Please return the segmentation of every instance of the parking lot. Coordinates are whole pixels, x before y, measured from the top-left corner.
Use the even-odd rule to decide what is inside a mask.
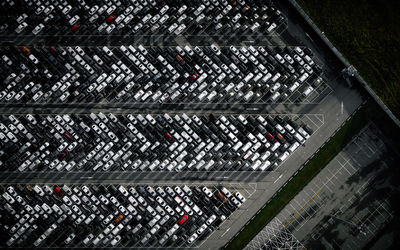
[[[121,185],[29,185],[2,186],[2,192],[1,201],[3,209],[1,218],[2,242],[3,247],[24,247],[32,245],[48,248],[54,246],[66,248],[75,247],[161,247],[161,246],[178,248],[197,247],[219,226],[229,220],[230,215],[236,211],[255,191],[250,189],[245,189],[240,185],[231,184],[226,188],[209,184],[198,186],[194,185],[166,186],[161,184],[156,187],[145,185],[141,186]]]
[[[182,47],[146,48],[142,46],[134,47],[130,45],[117,47],[61,47],[57,46],[28,48],[24,45],[20,48],[8,47],[2,49],[1,79],[4,84],[0,90],[0,101],[4,103],[48,104],[61,103],[181,103],[270,103],[284,102],[310,103],[324,91],[330,88],[321,76],[322,68],[313,59],[313,53],[309,48],[291,47],[236,47],[232,46],[220,48],[216,45],[201,48],[197,46],[192,48],[187,45]]]
[[[62,1],[49,3],[43,8],[34,3],[15,0],[2,3],[2,11],[7,12],[0,27],[0,72],[0,109],[2,128],[0,183],[7,184],[56,185],[60,183],[75,186],[100,184],[113,186],[124,185],[170,185],[207,186],[213,189],[224,186],[230,190],[238,190],[248,200],[208,236],[206,242],[200,235],[190,246],[187,242],[197,230],[188,235],[189,230],[176,230],[184,236],[162,247],[197,247],[203,249],[222,247],[253,215],[360,104],[362,98],[356,90],[347,87],[335,62],[313,42],[279,2],[243,1],[131,1],[78,2]],[[290,143],[291,132],[283,126],[292,125],[287,118],[304,129],[306,124],[313,132],[303,146],[290,153],[289,148],[299,142],[295,139]],[[258,116],[265,118],[270,116],[284,128],[285,134],[273,125],[272,129],[257,121]],[[161,238],[150,237],[145,243],[137,243],[136,247],[146,248],[157,247]],[[47,238],[42,246],[59,247],[72,231],[67,231],[48,246]],[[110,248],[113,241],[119,247],[125,246],[126,238],[121,233],[121,239],[110,238],[103,246]],[[92,232],[83,230],[72,244],[83,248],[83,240]],[[31,128],[27,119],[29,113],[39,122],[46,121],[46,126],[36,125]],[[266,137],[269,132],[281,144],[274,153],[270,150],[275,145]],[[167,121],[168,127],[160,130],[158,116]],[[257,192],[242,187],[257,181]],[[26,26],[19,34],[14,31],[20,25],[21,16]],[[12,2],[18,6],[24,6],[19,13],[15,13],[16,8],[8,6]],[[145,229],[138,240],[144,240],[151,229]],[[131,154],[120,151],[129,142],[133,143],[128,150]],[[78,124],[82,121],[88,124],[90,133]],[[31,136],[26,136],[17,124],[22,124]],[[101,111],[109,121],[104,123],[98,115]],[[245,117],[248,124],[243,124],[238,118],[239,114]],[[197,154],[194,150],[203,143],[207,144]],[[198,125],[193,115],[197,116],[206,129]],[[166,113],[173,119],[172,125],[164,118]],[[14,124],[9,115],[14,115],[20,122]],[[130,21],[128,16],[136,11],[140,12]],[[92,112],[101,122],[97,122],[89,117]],[[97,20],[90,24],[91,10]],[[76,225],[71,221],[65,224],[68,229]],[[182,118],[184,113],[191,119],[191,123]],[[220,116],[225,116],[230,123],[225,124]],[[118,119],[116,124],[110,116],[110,112]],[[67,146],[59,152],[58,148],[65,142]],[[157,122],[152,126],[148,114]],[[278,132],[286,142],[282,143],[277,136]],[[175,119],[175,114],[183,121],[183,125]],[[283,123],[275,120],[277,115],[283,119]],[[190,130],[199,137],[200,141],[190,134]],[[97,154],[86,160],[93,150]],[[239,144],[241,148],[236,152],[233,148]],[[51,163],[60,161],[50,170]],[[177,14],[182,9],[182,15]]]
[[[314,133],[313,129],[301,120],[299,124],[290,119],[292,117],[268,116],[224,116],[216,117],[212,114],[205,116],[170,115],[166,114],[155,116],[129,115],[116,117],[112,114],[94,114],[89,115],[37,116],[27,115],[18,117],[11,115],[0,124],[3,149],[1,157],[4,171],[44,171],[94,171],[178,171],[248,171],[260,170],[265,171],[275,169]]]
[[[362,249],[376,234],[390,222],[394,215],[391,203],[391,196],[396,195],[396,192],[384,170],[395,164],[395,158],[389,159],[385,157],[389,150],[393,152],[389,145],[385,143],[385,138],[374,124],[368,124],[359,135],[355,137],[336,158],[314,178],[312,182],[305,187],[264,230],[248,245],[248,249],[260,249],[265,243],[268,245],[280,240],[274,239],[271,228],[278,232],[282,231],[292,239],[291,245],[299,250],[303,247],[312,248]]]
[[[214,38],[223,37],[247,36],[261,37],[265,35],[274,35],[275,31],[279,32],[285,27],[286,19],[271,1],[218,1],[214,0],[190,1],[177,1],[173,0],[163,1],[150,0],[146,1],[98,1],[94,4],[85,2],[61,1],[48,2],[44,3],[17,0],[2,2],[2,9],[9,14],[2,17],[2,26],[0,26],[0,40],[16,43],[51,43],[56,44],[65,43],[72,44],[82,39],[89,41],[100,40],[113,42],[142,39],[154,43],[159,39],[169,41],[178,36],[187,37],[193,36],[201,40],[210,36]],[[19,6],[18,11],[13,6]]]

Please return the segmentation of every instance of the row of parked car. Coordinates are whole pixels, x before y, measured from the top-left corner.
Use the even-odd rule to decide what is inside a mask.
[[[291,47],[282,48],[278,47],[226,47],[220,48],[215,44],[208,47],[188,47],[146,48],[142,46],[98,47],[52,47],[28,48],[24,46],[19,48],[7,47],[0,49],[2,55],[0,67],[0,103],[77,103],[100,102],[153,103],[224,102],[228,103],[281,102],[300,91],[304,98],[309,96],[315,88],[323,83],[321,76],[322,70],[314,61],[312,51],[307,48]]]
[[[163,247],[192,246],[208,237],[213,231],[245,202],[246,198],[239,191],[230,191],[224,187],[189,186],[185,185],[177,186],[133,186],[111,185],[107,186],[99,185],[25,185],[16,185],[12,186],[2,186],[0,192],[0,215],[1,247],[44,247],[48,246],[57,247],[113,247],[117,246],[128,247]]]
[[[112,1],[108,0],[100,1],[74,1],[60,0],[48,2],[24,0],[7,0],[3,7],[6,14],[8,10],[13,13],[12,17],[4,17],[0,31],[13,35],[77,35],[100,35],[111,36],[115,35],[156,34],[162,34],[175,36],[185,34],[197,34],[205,32],[211,34],[218,32],[245,32],[250,34],[259,33],[269,34],[279,26],[285,23],[285,18],[280,11],[275,8],[271,1],[253,0],[183,0],[152,0]],[[18,12],[15,11],[15,6],[18,6]]]
[[[215,116],[211,114],[206,116],[165,114],[161,115],[118,115],[98,113],[88,115],[49,115],[45,116],[31,115],[2,117],[0,121],[0,165],[3,170],[14,171],[112,171],[116,170],[155,171],[201,171],[224,170],[232,171],[245,170],[259,170],[263,171],[273,169],[305,142],[313,132],[308,126],[298,124],[288,117],[254,116]]]

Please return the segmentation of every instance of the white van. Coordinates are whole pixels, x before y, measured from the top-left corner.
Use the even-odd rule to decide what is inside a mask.
[[[281,74],[280,73],[276,73],[272,78],[271,80],[273,84],[274,83],[281,77]]]
[[[89,234],[83,241],[84,244],[87,245],[88,245],[90,241],[94,238],[94,235],[93,234]]]
[[[179,227],[178,223],[177,225],[176,223],[167,233],[168,236],[172,236]]]
[[[239,148],[241,148],[243,144],[240,140],[238,143],[236,143],[234,147],[233,148],[233,149],[235,152],[239,150]]]
[[[174,161],[172,162],[168,165],[167,170],[170,171],[176,167],[177,163],[178,162]]]
[[[267,160],[267,159],[271,154],[271,152],[270,151],[266,151],[261,157],[260,159],[263,161]]]
[[[288,153],[290,152],[285,151],[278,159],[279,162],[282,162],[287,159],[290,154]]]
[[[307,88],[306,89],[302,94],[303,97],[307,97],[314,89],[314,88],[310,86]]]
[[[238,119],[243,125],[247,125],[248,122],[247,122],[246,118],[241,115],[240,116],[239,114]]]
[[[304,59],[307,63],[308,64],[311,66],[314,65],[314,61],[307,55],[303,57]]]
[[[207,170],[208,170],[214,165],[215,161],[214,160],[210,160],[207,164],[204,169]]]
[[[180,162],[180,163],[175,169],[175,171],[179,172],[180,171],[186,166],[186,162],[184,161]]]
[[[308,139],[310,136],[301,126],[298,130],[299,133],[306,139]]]
[[[148,140],[145,144],[144,143],[140,149],[141,153],[142,153],[148,149],[151,144]]]
[[[158,159],[156,160],[149,166],[149,170],[152,171],[160,164],[160,162]]]
[[[267,161],[263,163],[258,169],[258,170],[263,171],[267,169],[271,164],[271,162],[269,161]]]
[[[254,74],[252,73],[250,73],[242,80],[246,83],[248,83],[254,76]]]
[[[302,74],[298,80],[299,83],[303,83],[309,76],[309,74],[308,73],[304,73],[303,76]]]
[[[246,152],[249,150],[252,145],[252,143],[251,142],[247,142],[243,148],[242,147],[241,151]]]
[[[230,191],[224,187],[222,187],[221,190],[224,195],[228,198],[230,198],[232,195]]]
[[[202,160],[197,164],[196,169],[199,170],[203,167],[202,166],[206,165],[205,164],[205,162],[206,161]]]
[[[278,92],[274,93],[274,94],[271,98],[272,101],[276,101],[280,95],[280,92]]]
[[[236,143],[238,140],[236,136],[231,132],[228,134],[228,136],[232,141]]]
[[[169,65],[168,63],[167,68],[172,74],[176,74],[177,73],[175,69],[174,69],[170,63]]]
[[[305,139],[298,133],[296,132],[294,135],[294,137],[299,143],[303,145],[305,143]]]
[[[283,58],[280,54],[276,54],[275,57],[275,58],[279,63],[284,64],[285,60]]]
[[[271,93],[273,93],[280,89],[281,85],[278,81],[275,85],[274,83],[274,85],[270,90]]]
[[[208,93],[205,89],[198,97],[199,101],[202,101],[207,95]]]
[[[205,73],[201,75],[196,81],[199,85],[200,84],[206,79],[208,75]]]
[[[259,160],[256,161],[256,162],[251,165],[251,169],[253,170],[257,170],[261,165],[263,163]]]
[[[207,101],[211,102],[217,94],[217,93],[215,90],[211,92],[207,97]]]
[[[253,91],[249,91],[244,97],[244,99],[246,102],[250,100],[250,99],[254,94],[254,92]]]
[[[271,148],[270,150],[273,152],[274,152],[279,148],[281,144],[279,142],[275,142]]]
[[[289,152],[292,153],[301,145],[297,142],[295,142],[295,143],[291,145],[288,149]]]
[[[271,79],[272,75],[271,73],[267,73],[261,80],[264,84],[265,83],[270,79]]]
[[[258,73],[253,79],[254,82],[257,83],[258,83],[258,82],[263,76],[263,74],[262,73]],[[259,64],[258,67],[262,66],[262,68],[263,66],[265,70],[265,67],[261,64]]]
[[[296,80],[291,87],[289,89],[290,93],[293,93],[300,85]]]

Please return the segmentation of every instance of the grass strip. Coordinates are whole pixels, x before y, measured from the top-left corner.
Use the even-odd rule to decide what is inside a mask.
[[[368,120],[365,107],[362,107],[338,130],[314,156],[287,184],[268,204],[261,212],[254,217],[254,219],[224,248],[229,250],[236,249],[242,249],[279,213],[304,187],[330,162],[351,140],[366,124]]]

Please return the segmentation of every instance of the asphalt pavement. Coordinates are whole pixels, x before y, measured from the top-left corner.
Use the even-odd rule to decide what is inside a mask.
[[[274,231],[276,235],[283,231],[292,238],[291,244],[292,249],[362,249],[390,222],[394,215],[390,197],[398,195],[397,188],[391,184],[390,177],[386,174],[387,170],[396,165],[396,160],[399,156],[393,152],[380,130],[373,123],[368,125],[357,135],[353,139],[288,205],[247,245],[246,250],[258,249],[264,244],[272,244],[271,241],[277,241],[270,232]],[[393,238],[388,237],[385,242],[374,242],[376,249],[383,249],[389,246]],[[389,154],[395,157],[385,157]]]
[[[304,45],[310,47],[324,68],[324,77],[331,91],[325,93],[319,98],[302,103],[250,104],[181,104],[115,104],[111,103],[103,104],[52,104],[44,106],[39,104],[25,105],[13,104],[0,107],[0,113],[5,114],[14,113],[18,114],[35,113],[44,114],[106,112],[125,113],[207,113],[211,112],[225,114],[290,114],[300,115],[319,114],[324,124],[308,139],[305,147],[301,147],[285,162],[272,172],[184,172],[178,173],[156,172],[120,172],[104,173],[74,172],[66,173],[62,172],[26,173],[0,173],[0,183],[140,183],[175,182],[202,183],[207,182],[228,184],[233,182],[246,183],[257,183],[256,191],[239,211],[235,212],[229,223],[225,223],[201,245],[199,249],[214,249],[219,248],[226,244],[254,215],[299,168],[304,162],[314,154],[343,122],[359,107],[363,100],[361,96],[356,90],[349,88],[345,82],[340,76],[341,65],[326,56],[326,51],[319,50],[313,40],[308,38],[302,27],[290,20],[290,12],[288,27],[281,27],[276,35],[261,37],[248,37],[244,39],[228,39],[224,37],[214,37],[206,40],[200,37],[181,37],[165,42],[162,38],[157,45],[162,46],[175,45],[190,41],[192,45],[199,44],[203,45],[217,41],[224,45],[261,45],[280,46],[287,45],[291,46]],[[105,44],[117,45],[121,43],[130,43],[140,41],[147,41],[145,37],[141,40],[132,40],[136,37],[127,37],[126,40],[120,39],[100,41],[97,45]],[[92,39],[85,37],[72,39],[80,45],[92,45]],[[62,39],[72,45],[71,41]]]

